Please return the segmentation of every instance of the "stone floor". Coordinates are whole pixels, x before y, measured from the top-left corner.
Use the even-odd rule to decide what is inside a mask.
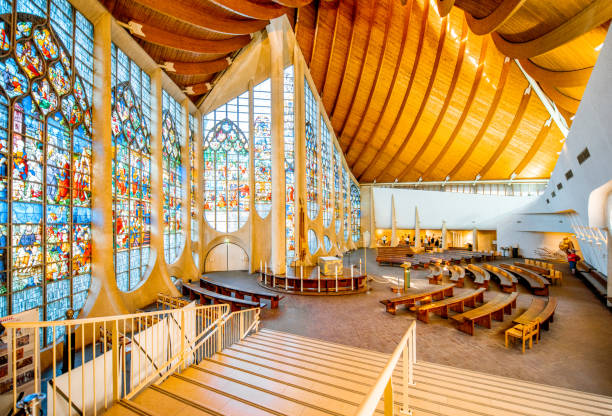
[[[559,265],[564,274],[563,286],[551,286],[551,296],[558,297],[559,303],[549,332],[544,331],[540,343],[523,355],[518,344],[509,350],[504,347],[504,331],[512,325],[508,315],[503,322],[494,322],[491,330],[477,326],[474,337],[456,330],[450,321],[432,314],[428,325],[417,321],[417,358],[436,363],[601,394],[612,395],[612,313],[601,304],[581,281],[571,275],[565,265]],[[393,296],[388,285],[380,276],[401,276],[403,269],[396,267],[380,267],[374,261],[374,251],[368,251],[368,274],[377,278],[370,284],[371,290],[363,294],[340,296],[310,296],[288,295],[281,301],[279,309],[264,309],[262,313],[263,327],[388,353],[393,350],[415,317],[413,313],[401,307],[396,316],[387,313],[379,301]],[[257,286],[255,276],[238,272],[212,273],[216,278],[232,280],[248,286]],[[512,317],[519,316],[529,305],[533,296],[520,284],[520,294]],[[422,287],[427,285],[424,271],[412,271],[412,287]],[[500,292],[497,285],[493,283],[485,296],[486,301]],[[464,289],[456,289],[456,293],[475,288],[468,277]]]

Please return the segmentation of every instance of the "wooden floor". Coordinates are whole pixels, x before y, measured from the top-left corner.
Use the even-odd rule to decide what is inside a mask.
[[[263,328],[259,333],[251,336],[203,362],[169,378],[158,386],[151,386],[131,400],[125,400],[106,412],[112,415],[282,415],[298,416],[317,415],[353,415],[388,359],[388,354],[350,347]],[[426,362],[418,362],[415,368],[415,386],[410,389],[410,402],[414,416],[445,415],[508,415],[612,415],[612,398],[459,369]],[[396,370],[394,378],[396,402],[401,399],[401,374]],[[383,414],[381,402],[376,414]]]

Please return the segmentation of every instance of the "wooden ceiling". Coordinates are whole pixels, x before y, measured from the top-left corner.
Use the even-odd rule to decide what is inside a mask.
[[[612,14],[612,0],[431,0],[344,0],[334,2],[316,1],[299,9],[295,26],[298,41],[351,169],[360,182],[379,181],[451,180],[546,178],[550,176],[562,147],[563,136],[513,59],[518,59],[525,70],[534,78],[570,124],[602,45]]]
[[[248,44],[252,34],[264,28],[270,20],[287,13],[292,21],[296,8],[308,4],[311,0],[277,0],[273,1],[259,0],[101,0],[104,5],[118,21],[124,25],[143,48],[166,72],[175,83],[180,87],[197,103],[212,88],[214,78],[231,63],[232,58],[240,49]]]

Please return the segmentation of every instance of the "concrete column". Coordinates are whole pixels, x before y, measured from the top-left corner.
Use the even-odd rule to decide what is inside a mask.
[[[441,245],[442,249],[446,249],[447,247],[447,236],[446,221],[443,221],[442,224],[442,229],[441,234],[442,232],[441,239]]]
[[[612,233],[609,226],[607,232],[607,277],[608,275],[607,284],[607,294],[608,298],[607,302],[607,306],[610,307],[612,306],[612,300],[611,302],[612,296]],[[610,212],[608,215],[611,216]]]
[[[248,135],[249,145],[249,188],[251,191],[249,197],[249,211],[250,213],[248,222],[249,232],[250,256],[250,272],[253,273],[254,271],[259,269],[260,259],[264,264],[268,262],[268,257],[259,250],[257,248],[257,242],[253,237],[256,233],[256,221],[258,214],[256,213],[254,201],[255,182],[254,173],[254,148],[253,144],[254,140],[254,111],[253,96],[254,84],[252,79],[250,79],[247,86],[249,94],[248,93],[249,119],[249,131]]]
[[[305,168],[305,124],[304,91],[304,63],[299,47],[296,42],[294,49],[294,75],[295,79],[294,89],[295,91],[294,96],[295,104],[294,108],[295,138],[295,186],[296,208],[295,228],[296,230],[296,266],[302,264],[303,258],[307,246],[306,239],[306,230],[305,223],[307,214],[306,209]]]
[[[394,197],[392,194],[391,199],[391,239],[390,244],[392,247],[396,247],[398,245],[398,241],[396,229],[396,213],[395,208]]]
[[[415,248],[419,248],[421,247],[420,236],[420,222],[418,212],[418,207],[415,207]]]
[[[271,51],[270,55],[271,65],[271,114],[272,168],[271,172],[272,180],[272,206],[270,215],[271,233],[271,256],[270,265],[273,272],[281,274],[286,272],[285,231],[285,183],[284,160],[284,97],[283,93],[284,45],[282,19],[273,19],[268,27],[268,36],[270,40]]]
[[[370,219],[369,217],[370,242],[369,247],[374,248],[377,246],[375,233],[376,227],[375,220],[375,216],[374,191],[374,187],[370,186],[369,200],[370,204]]]
[[[474,228],[472,232],[473,238],[473,250],[476,251],[477,251],[478,247],[478,233],[476,228]]]

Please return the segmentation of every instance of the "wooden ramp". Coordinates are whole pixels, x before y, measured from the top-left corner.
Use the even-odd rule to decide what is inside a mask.
[[[115,415],[270,415],[304,416],[315,415],[353,415],[382,370],[389,355],[266,329],[262,329],[258,334],[252,335],[209,359],[172,376],[158,386],[151,386],[132,399],[115,405],[109,413]],[[414,370],[416,385],[410,388],[410,401],[414,416],[455,415],[481,416],[490,415],[508,416],[525,415],[612,415],[612,397],[608,397],[475,372],[419,361]],[[399,367],[394,374],[394,398],[398,405],[401,397],[401,371]],[[383,416],[382,401],[375,414]]]

